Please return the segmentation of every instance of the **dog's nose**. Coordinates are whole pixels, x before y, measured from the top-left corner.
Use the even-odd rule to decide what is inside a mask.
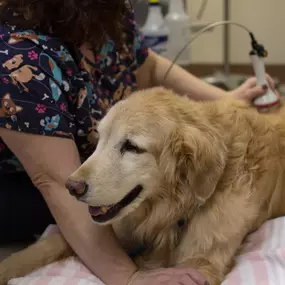
[[[77,199],[83,197],[88,191],[88,184],[84,181],[82,180],[78,181],[70,179],[69,178],[65,185],[71,195],[77,198]]]

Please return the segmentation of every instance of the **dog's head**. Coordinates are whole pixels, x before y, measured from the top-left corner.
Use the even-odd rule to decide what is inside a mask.
[[[89,158],[70,178],[67,184],[67,189],[80,200],[87,203],[94,221],[103,224],[112,222],[129,214],[146,201],[160,195],[173,195],[177,189],[189,192],[197,203],[203,204],[212,194],[223,171],[225,163],[223,146],[217,138],[211,135],[210,126],[205,126],[205,133],[201,129],[202,123],[196,126],[195,120],[191,123],[187,118],[188,114],[185,110],[185,103],[191,106],[187,100],[176,96],[172,92],[159,88],[155,88],[136,93],[112,107],[108,113],[98,125],[99,140],[96,151]]]

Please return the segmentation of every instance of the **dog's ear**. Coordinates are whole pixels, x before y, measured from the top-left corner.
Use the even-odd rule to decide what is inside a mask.
[[[207,199],[211,197],[224,170],[226,162],[226,148],[221,139],[218,138],[209,131],[204,132],[194,127],[188,126],[176,131],[166,140],[160,159],[161,166],[165,173],[165,178],[172,187],[186,189],[191,192],[198,201],[199,204],[203,204]]]

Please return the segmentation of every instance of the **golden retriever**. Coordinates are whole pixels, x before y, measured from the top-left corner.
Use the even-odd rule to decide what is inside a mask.
[[[99,123],[98,130],[100,138],[96,151],[70,178],[67,186],[72,194],[89,205],[90,213],[97,224],[112,224],[122,244],[129,252],[141,246],[145,249],[133,259],[139,268],[178,267],[191,267],[200,272],[211,285],[216,285],[222,282],[233,264],[234,257],[248,233],[258,228],[265,220],[285,215],[285,112],[283,108],[273,114],[260,114],[246,102],[226,98],[222,100],[207,102],[195,102],[162,88],[154,88],[136,93],[112,107],[103,120]],[[72,254],[70,248],[61,236],[54,236],[41,241],[0,263],[0,285],[4,284],[9,278],[24,275],[39,267]]]

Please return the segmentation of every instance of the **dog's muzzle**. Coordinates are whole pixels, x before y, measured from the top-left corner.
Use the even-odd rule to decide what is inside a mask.
[[[137,185],[134,189],[127,194],[122,200],[115,204],[109,205],[99,206],[89,206],[89,211],[94,221],[98,223],[103,223],[108,221],[112,219],[119,214],[119,212],[135,200],[139,195],[143,189],[142,185]]]

